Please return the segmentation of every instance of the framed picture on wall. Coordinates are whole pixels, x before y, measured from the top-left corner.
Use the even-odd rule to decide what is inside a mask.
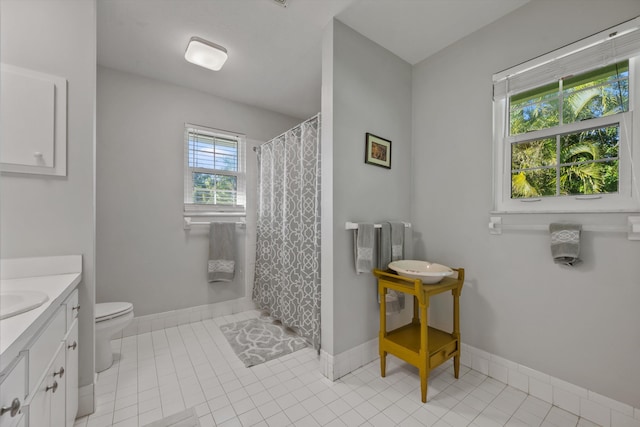
[[[389,169],[391,168],[391,141],[381,138],[370,133],[366,133],[365,156],[365,163],[383,167]]]

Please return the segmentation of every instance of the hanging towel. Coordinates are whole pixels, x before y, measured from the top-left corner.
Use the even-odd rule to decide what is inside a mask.
[[[392,260],[391,229],[391,224],[388,222],[382,222],[381,224],[379,246],[379,255],[377,268],[384,270],[388,269],[388,265]]]
[[[405,227],[404,223],[390,223],[391,227],[391,243],[392,261],[400,260],[404,258],[404,239]]]
[[[380,239],[379,243],[380,247],[379,251],[380,255],[378,262],[378,268],[384,270],[388,269],[388,264],[392,261],[398,260],[403,258],[404,239],[404,223],[398,223],[382,222],[381,225]],[[386,295],[387,309],[387,314],[398,313],[405,307],[405,294],[402,292],[397,292],[390,289]]]
[[[235,223],[227,222],[210,222],[210,233],[208,269],[208,282],[229,282],[233,280],[235,271],[235,248],[236,244],[235,239]]]
[[[385,296],[386,304],[386,314],[388,315],[400,313],[400,312],[404,307],[404,293],[392,290],[388,290]]]
[[[551,236],[551,252],[554,262],[558,264],[562,264],[572,266],[579,262],[581,224],[569,224],[551,223],[549,229]]]
[[[394,222],[390,223],[391,231],[391,260],[393,261],[400,260],[404,258],[404,237],[405,227],[404,223],[397,223]],[[398,302],[399,310],[405,309],[405,294],[402,292],[396,292]]]
[[[362,272],[370,273],[374,266],[374,260],[373,258],[375,229],[373,224],[368,224],[364,223],[362,224],[358,224],[355,241],[354,248],[355,266],[357,274],[364,273]]]

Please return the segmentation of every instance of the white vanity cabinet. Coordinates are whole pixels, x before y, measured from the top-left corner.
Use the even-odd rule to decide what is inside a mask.
[[[61,427],[65,425],[65,376],[66,370],[64,369],[65,355],[63,343],[60,343],[53,359],[48,367],[42,380],[34,390],[30,402],[27,407],[28,417],[28,425],[34,427]]]
[[[78,304],[78,291],[76,290],[67,301],[67,312],[71,313],[71,317],[67,317],[68,321],[67,326],[67,333],[65,337],[64,344],[66,371],[66,404],[65,411],[66,427],[73,427],[78,409],[79,387],[78,379],[79,364],[78,353],[79,355],[78,340],[78,320],[77,318],[80,306]]]
[[[31,427],[72,427],[77,413],[78,403],[78,322],[77,318],[79,309],[78,300],[78,290],[76,289],[69,295],[40,335],[27,350],[29,365],[29,377],[28,381],[30,394],[27,398],[27,425]],[[43,371],[39,368],[46,363],[46,367]]]
[[[0,415],[0,427],[14,427],[25,418],[21,410],[26,393],[25,381],[26,373],[26,361],[24,357],[19,357],[11,369],[9,373],[5,376],[0,384]]]
[[[79,311],[77,286],[80,280],[74,280],[56,297],[51,297],[52,303],[39,317],[32,328],[34,332],[24,339],[20,338],[24,343],[17,352],[16,362],[10,365],[0,373],[1,403],[0,427],[73,427],[78,407],[78,311]],[[19,411],[12,410],[12,405],[16,406],[14,399],[19,400]]]

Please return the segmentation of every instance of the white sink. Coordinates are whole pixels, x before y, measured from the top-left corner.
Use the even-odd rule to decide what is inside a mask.
[[[452,275],[454,271],[450,268],[440,264],[416,260],[399,260],[389,263],[388,268],[394,270],[401,276],[416,279],[421,279],[424,284],[434,284],[439,282],[444,278]]]
[[[48,300],[48,295],[43,292],[38,291],[18,290],[13,290],[11,291],[0,291],[0,320],[20,314],[34,309],[40,306]]]

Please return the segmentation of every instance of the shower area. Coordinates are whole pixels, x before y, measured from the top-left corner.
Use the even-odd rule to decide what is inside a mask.
[[[267,311],[270,316],[308,340],[318,350],[320,346],[320,159],[320,115],[318,114],[277,137],[255,148],[258,162],[258,190],[256,258],[253,299],[259,309]]]

